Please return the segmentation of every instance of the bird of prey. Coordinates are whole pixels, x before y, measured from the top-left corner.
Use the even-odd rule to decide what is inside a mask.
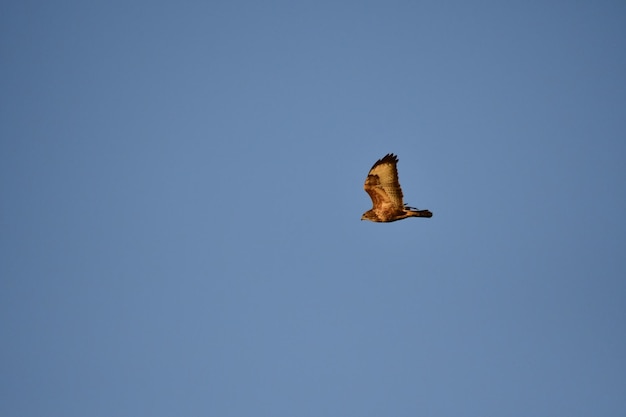
[[[365,181],[364,188],[369,195],[373,203],[373,207],[362,215],[361,220],[367,220],[375,222],[391,222],[411,217],[424,217],[428,218],[432,217],[432,213],[428,210],[420,210],[408,206],[403,203],[403,194],[399,183],[397,169],[398,157],[393,154],[388,154],[377,161],[371,168]]]

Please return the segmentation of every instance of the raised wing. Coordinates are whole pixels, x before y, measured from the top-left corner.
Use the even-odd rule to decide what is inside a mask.
[[[370,170],[365,182],[364,188],[372,200],[374,208],[392,208],[400,210],[404,208],[402,191],[398,180],[397,165],[398,159],[396,155],[392,154],[388,154],[376,162]]]

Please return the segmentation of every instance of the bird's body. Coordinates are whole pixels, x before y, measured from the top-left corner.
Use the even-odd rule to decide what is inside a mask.
[[[403,203],[403,195],[398,179],[397,166],[398,158],[393,154],[388,154],[376,162],[371,168],[365,181],[364,188],[369,195],[373,204],[372,208],[363,214],[361,220],[367,220],[375,222],[391,222],[411,217],[424,217],[428,218],[432,217],[432,213],[428,210],[420,210],[408,206]]]

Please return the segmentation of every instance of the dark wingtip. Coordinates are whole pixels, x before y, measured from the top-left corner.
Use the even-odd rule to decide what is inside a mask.
[[[381,161],[390,160],[397,162],[398,162],[399,159],[398,159],[397,155],[396,155],[392,153],[388,153],[388,154],[384,156],[381,160]]]
[[[371,167],[373,168],[378,165],[384,163],[396,163],[399,161],[398,156],[392,153],[388,153],[382,158],[376,161],[374,165]]]

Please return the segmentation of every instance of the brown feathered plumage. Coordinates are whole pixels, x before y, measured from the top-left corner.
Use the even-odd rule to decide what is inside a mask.
[[[427,210],[420,210],[408,206],[403,203],[403,194],[398,180],[397,165],[398,159],[396,155],[392,154],[388,154],[376,162],[372,167],[369,172],[364,185],[364,189],[369,195],[373,203],[373,207],[362,215],[361,220],[368,220],[376,222],[391,222],[411,217],[432,217],[432,213]]]

